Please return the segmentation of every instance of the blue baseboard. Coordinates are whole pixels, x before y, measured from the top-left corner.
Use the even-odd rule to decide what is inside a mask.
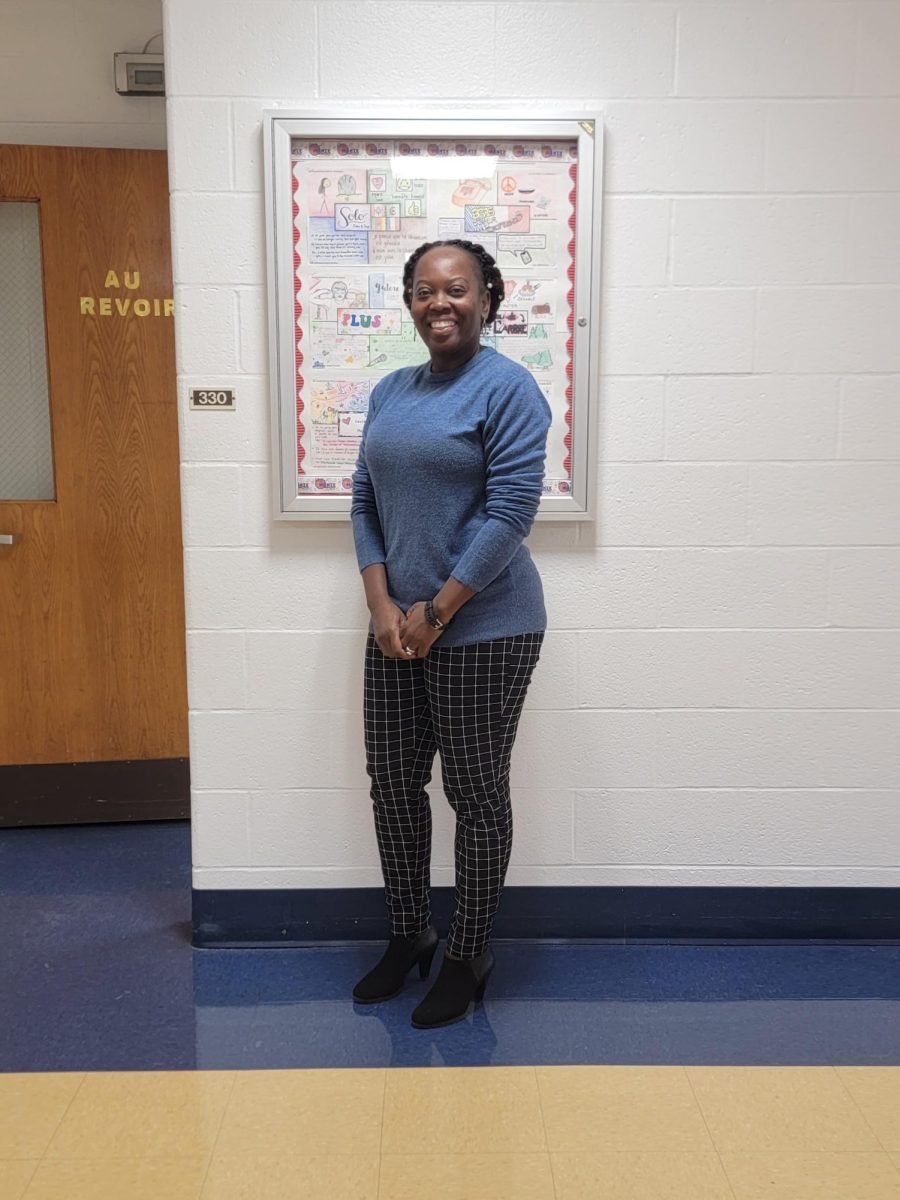
[[[534,887],[506,887],[494,928],[495,939],[591,939],[624,942],[831,941],[900,942],[900,888],[630,887]],[[388,929],[382,889],[193,890],[193,944],[197,947],[274,947],[323,942],[384,940]],[[452,905],[452,888],[432,888],[433,917],[440,933],[446,932]]]

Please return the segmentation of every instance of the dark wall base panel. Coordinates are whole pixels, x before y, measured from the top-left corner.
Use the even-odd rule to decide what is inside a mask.
[[[0,827],[11,827],[183,819],[190,816],[190,775],[188,758],[0,766]]]
[[[849,940],[872,942],[900,942],[900,888],[508,887],[493,929],[496,939],[590,939],[616,941],[684,941],[688,942]],[[256,890],[194,890],[193,895],[193,940],[196,947],[266,947],[299,945],[317,942],[384,940],[388,931],[383,892],[379,887],[354,889]],[[432,911],[439,933],[446,934],[453,898],[452,888],[432,889]]]

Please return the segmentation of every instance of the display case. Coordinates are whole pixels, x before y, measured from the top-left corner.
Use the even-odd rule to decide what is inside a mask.
[[[482,340],[527,369],[546,396],[552,412],[542,499],[537,520],[589,520],[594,509],[596,414],[598,376],[602,150],[600,125],[593,116],[531,115],[527,121],[498,116],[352,117],[279,111],[264,114],[270,355],[276,518],[330,520],[349,517],[352,475],[371,389],[384,374],[428,359],[403,300],[401,278],[405,259],[423,242],[459,237],[480,244],[494,256],[504,278],[504,301]]]

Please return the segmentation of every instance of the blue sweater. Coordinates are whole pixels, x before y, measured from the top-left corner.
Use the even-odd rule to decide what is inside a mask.
[[[545,629],[546,619],[541,580],[523,540],[529,532],[541,497],[546,441],[551,415],[545,398],[527,370],[486,346],[456,371],[431,372],[430,363],[398,370],[379,381],[372,391],[353,483],[351,513],[359,569],[384,562],[390,598],[405,612],[414,602],[433,598],[451,575],[477,593],[460,609],[436,644],[442,646],[461,645]]]

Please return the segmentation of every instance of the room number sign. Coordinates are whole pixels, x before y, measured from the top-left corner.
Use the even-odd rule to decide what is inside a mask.
[[[189,394],[190,398],[190,406],[191,410],[224,411],[235,411],[235,393],[233,389],[191,389]]]

